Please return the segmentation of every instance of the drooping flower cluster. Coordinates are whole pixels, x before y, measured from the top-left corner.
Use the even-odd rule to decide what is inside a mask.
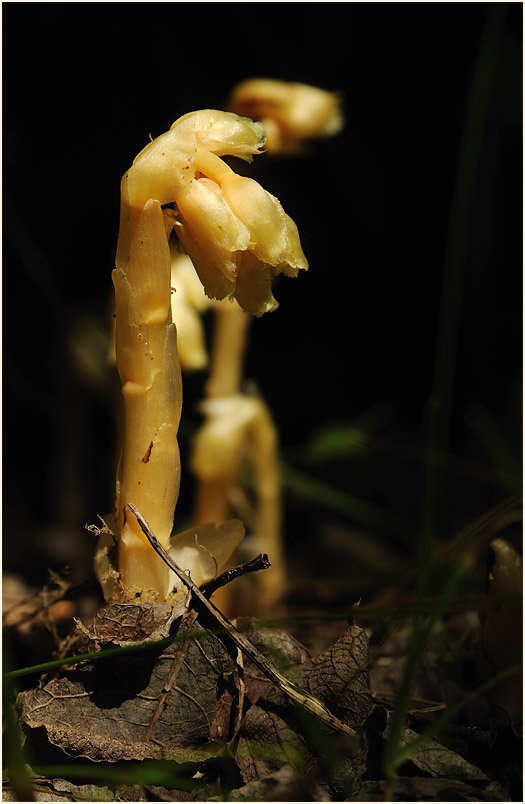
[[[175,122],[169,131],[149,144],[137,157],[127,175],[127,188],[130,210],[140,210],[148,199],[154,198],[164,205],[175,203],[172,223],[180,240],[191,259],[209,297],[214,299],[235,298],[246,312],[259,316],[277,306],[271,290],[272,279],[280,273],[295,277],[300,270],[308,267],[301,245],[296,225],[284,211],[279,201],[252,179],[237,174],[219,157],[230,154],[250,161],[264,144],[264,131],[261,125],[228,112],[206,110],[186,115]],[[133,228],[133,215],[130,211],[130,232]]]
[[[183,403],[176,329],[172,322],[170,235],[175,228],[210,298],[236,298],[246,311],[258,315],[275,308],[270,280],[280,272],[293,276],[307,266],[295,225],[282,209],[281,204],[254,181],[237,175],[220,157],[230,154],[250,161],[265,143],[263,126],[229,112],[206,110],[186,115],[142,150],[122,179],[120,225],[113,279],[115,290],[116,361],[122,385],[124,416],[123,443],[116,484],[116,532],[118,536],[118,563],[113,534],[108,527],[100,536],[95,563],[107,601],[139,598],[143,601],[167,600],[179,604],[184,590],[169,574],[168,567],[158,558],[130,511],[132,505],[143,514],[164,549],[172,549],[189,570],[204,578],[219,570],[242,536],[243,529],[233,520],[210,529],[207,521],[202,528],[171,537],[180,479],[180,458],[176,437]]]

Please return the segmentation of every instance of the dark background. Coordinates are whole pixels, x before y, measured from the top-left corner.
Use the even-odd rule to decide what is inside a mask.
[[[433,382],[441,293],[465,116],[484,26],[502,27],[471,207],[460,210],[468,222],[459,323],[450,358],[455,361],[451,427],[440,448],[495,472],[496,482],[453,475],[446,505],[448,534],[503,498],[512,484],[498,481],[498,471],[512,471],[521,462],[522,230],[522,6],[473,3],[8,3],[3,5],[4,145],[3,393],[4,567],[37,582],[48,569],[70,564],[77,578],[89,575],[93,541],[83,525],[112,508],[115,446],[111,381],[97,365],[89,371],[89,354],[103,353],[118,223],[120,177],[143,146],[189,110],[222,107],[232,87],[243,78],[262,76],[309,83],[342,93],[347,126],[335,139],[314,145],[308,157],[260,161],[257,177],[297,222],[311,269],[296,280],[280,279],[275,289],[280,309],[253,324],[246,373],[257,381],[275,414],[285,456],[323,481],[403,520],[417,533],[422,509],[422,462],[408,458],[425,447],[424,421]],[[304,448],[321,426],[358,419],[371,413],[385,450],[310,468],[304,462]],[[318,505],[297,491],[286,493],[286,530],[289,547],[315,543],[332,523],[375,533],[374,527]],[[203,376],[186,377],[181,449],[196,421]],[[411,536],[385,528],[382,537],[401,551],[412,551]],[[192,480],[184,475],[178,518],[191,511]],[[482,421],[494,449],[488,451],[471,423]]]

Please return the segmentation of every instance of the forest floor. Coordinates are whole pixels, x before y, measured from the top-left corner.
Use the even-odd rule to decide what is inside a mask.
[[[419,639],[415,639],[414,620],[395,583],[368,605],[350,605],[342,618],[340,601],[323,593],[322,582],[311,588],[308,604],[303,590],[289,598],[286,618],[269,623],[238,617],[234,641],[195,598],[182,619],[173,620],[169,606],[128,605],[102,608],[94,583],[73,587],[64,574],[51,576],[45,587],[23,596],[18,580],[9,577],[3,582],[8,669],[15,670],[5,681],[4,800],[9,801],[386,801],[521,801],[521,675],[511,670],[499,683],[481,648],[483,625],[478,603],[430,610],[420,622]],[[15,672],[50,660],[56,663],[34,672]],[[508,640],[520,642],[520,633],[507,631]],[[268,662],[278,675],[266,672]],[[509,618],[499,625],[509,629]]]

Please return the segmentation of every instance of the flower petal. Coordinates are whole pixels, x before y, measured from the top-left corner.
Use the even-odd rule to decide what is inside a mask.
[[[182,570],[188,570],[194,583],[198,586],[216,576],[221,570],[241,541],[245,532],[243,524],[240,520],[232,519],[220,525],[209,523],[199,525],[172,536],[169,553]],[[173,585],[180,584],[173,572],[172,574]]]
[[[208,179],[193,180],[186,192],[178,199],[177,206],[180,214],[179,221],[176,225],[177,232],[198,273],[207,295],[211,298],[221,299],[232,294],[239,260],[238,251],[247,247],[249,240],[248,230],[234,215],[226,202],[218,185]]]
[[[276,266],[279,271],[290,277],[297,277],[299,270],[308,270],[308,263],[303,251],[297,226],[291,217],[285,213],[286,233],[288,243],[285,261]]]
[[[235,297],[244,311],[258,317],[267,312],[272,312],[279,306],[272,293],[272,270],[268,264],[263,262],[250,252],[244,252],[239,263],[235,293]]]
[[[254,180],[231,173],[225,176],[221,184],[225,199],[233,212],[246,226],[249,231],[250,241],[249,249],[260,259],[272,265],[276,265],[285,261],[288,243],[286,232],[286,225],[285,214],[279,201]]]

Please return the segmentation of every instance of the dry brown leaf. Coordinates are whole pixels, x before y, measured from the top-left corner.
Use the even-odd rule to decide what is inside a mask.
[[[489,776],[482,770],[467,760],[458,753],[433,740],[427,740],[411,758],[411,762],[420,770],[436,778],[460,781],[469,784],[475,785],[480,789],[485,789],[494,784]],[[410,729],[406,729],[401,740],[401,746],[404,747],[420,736]]]
[[[114,604],[104,607],[95,613],[92,625],[87,629],[77,621],[77,626],[95,645],[112,644],[121,646],[126,645],[139,644],[146,641],[156,641],[168,636],[175,617],[173,607],[163,603],[144,603],[142,604]]]
[[[107,661],[81,664],[39,688],[22,693],[19,697],[23,722],[31,728],[44,727],[51,743],[73,756],[82,756],[94,761],[142,760],[148,758],[192,758],[191,749],[198,749],[210,742],[219,681],[232,670],[232,662],[219,639],[200,629],[195,629],[195,637],[182,644],[186,651],[178,676],[167,698],[166,705],[156,723],[149,741],[144,740],[180,645],[174,642],[166,648],[114,657]]]
[[[348,725],[357,730],[361,729],[371,712],[373,704],[369,689],[369,668],[368,639],[363,628],[357,625],[351,625],[338,641],[318,656],[314,661],[308,677],[309,690],[324,703]]]
[[[277,711],[270,711],[268,702],[250,708],[245,718],[236,754],[236,760],[243,778],[246,783],[272,776],[284,766],[288,766],[297,771],[301,771],[309,758],[309,753],[301,737],[297,734]]]

